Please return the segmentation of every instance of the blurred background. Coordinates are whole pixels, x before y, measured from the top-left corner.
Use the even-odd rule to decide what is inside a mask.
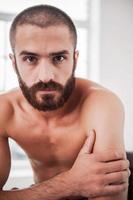
[[[11,51],[9,41],[9,31],[10,25],[15,15],[27,7],[39,4],[49,4],[60,8],[66,12],[73,20],[76,26],[78,33],[78,44],[77,49],[79,50],[80,54],[78,66],[76,72],[76,76],[90,79],[99,83],[115,92],[121,99],[125,107],[125,112],[126,116],[125,123],[125,145],[127,151],[133,151],[133,145],[132,141],[133,137],[133,128],[132,124],[133,116],[133,95],[132,91],[133,81],[133,0],[60,0],[32,0],[28,1],[24,0],[23,1],[13,0],[0,0],[0,92],[7,91],[14,87],[18,86],[17,79],[8,56]],[[32,182],[32,172],[25,154],[14,142],[10,140],[10,144],[12,153],[12,169],[7,183],[5,188],[9,189],[15,186],[22,187],[29,186]]]

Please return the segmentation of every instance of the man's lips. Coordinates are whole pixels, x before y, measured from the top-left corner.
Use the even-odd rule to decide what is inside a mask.
[[[41,90],[40,90],[37,92],[42,93],[52,93],[57,91],[53,89],[47,89],[49,88]]]
[[[47,87],[45,88],[41,88],[37,90],[40,91],[55,91],[55,89],[54,88],[50,88],[49,86],[49,88]]]

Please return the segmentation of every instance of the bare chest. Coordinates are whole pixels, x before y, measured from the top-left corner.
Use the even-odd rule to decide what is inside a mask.
[[[55,174],[61,171],[63,171],[70,168],[74,162],[84,142],[85,138],[85,134],[80,124],[75,121],[76,122],[68,125],[69,126],[64,125],[50,128],[46,127],[41,124],[35,124],[27,123],[24,119],[22,123],[22,120],[21,123],[18,122],[13,129],[10,130],[10,136],[21,146],[28,156],[31,162],[33,168],[37,173],[38,169],[40,171],[46,169],[48,170],[51,177],[55,172]]]

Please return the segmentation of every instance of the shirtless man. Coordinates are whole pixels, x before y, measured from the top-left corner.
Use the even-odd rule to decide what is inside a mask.
[[[119,99],[113,93],[93,82],[79,78],[74,78],[74,73],[78,57],[78,52],[76,49],[76,31],[72,21],[64,12],[54,7],[45,5],[31,7],[19,14],[13,21],[10,32],[10,39],[13,52],[10,56],[15,71],[18,77],[20,88],[11,91],[0,96],[0,156],[1,160],[0,165],[0,200],[47,200],[70,199],[84,199],[84,197],[89,199],[110,200],[127,200],[126,191],[128,187],[129,167],[125,154],[123,139],[123,130],[124,116],[123,107]],[[28,156],[33,170],[35,185],[32,187],[10,191],[5,191],[2,189],[7,180],[10,169],[10,152],[8,142],[8,138],[12,138],[21,146]]]

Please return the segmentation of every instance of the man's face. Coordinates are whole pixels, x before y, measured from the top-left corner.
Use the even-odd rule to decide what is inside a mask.
[[[64,86],[59,83],[56,82],[51,80],[48,82],[47,83],[40,81],[39,82],[34,84],[33,86],[29,87],[26,84],[22,79],[20,75],[18,73],[19,83],[20,87],[25,97],[32,106],[37,109],[41,111],[48,111],[57,109],[63,106],[70,96],[71,95],[75,85],[75,79],[73,75],[69,78]]]
[[[71,36],[66,26],[53,26],[46,28],[40,28],[36,26],[24,25],[18,28],[16,35],[15,56],[13,63],[17,73],[21,89],[24,95],[30,104],[35,108],[42,111],[47,111],[54,110],[64,105],[64,104],[68,99],[72,92],[74,88],[75,84],[74,72],[77,60],[76,54],[73,47],[72,40]]]

